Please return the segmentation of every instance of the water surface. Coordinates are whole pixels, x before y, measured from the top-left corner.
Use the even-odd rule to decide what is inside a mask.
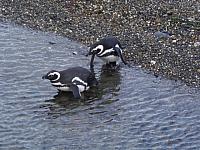
[[[0,149],[67,149],[103,149],[200,149],[200,110],[200,91],[186,86],[182,83],[155,77],[140,68],[135,66],[129,67],[123,65],[117,70],[113,72],[102,71],[101,61],[96,61],[95,68],[96,76],[99,81],[99,86],[90,90],[84,94],[85,100],[77,101],[73,100],[72,95],[68,94],[57,95],[57,91],[51,86],[49,82],[41,79],[42,75],[52,69],[60,70],[75,66],[80,66],[88,68],[90,59],[84,56],[87,49],[84,45],[53,34],[46,33],[29,30],[5,23],[0,23],[0,46],[1,50],[0,57],[0,85],[1,89],[0,94],[1,98],[0,109]],[[77,51],[77,56],[72,53]],[[52,42],[56,44],[49,44]]]

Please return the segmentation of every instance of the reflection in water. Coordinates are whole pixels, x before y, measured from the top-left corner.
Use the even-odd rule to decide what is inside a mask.
[[[118,70],[106,70],[97,64],[95,67],[96,76],[99,81],[99,85],[86,92],[83,100],[74,100],[71,93],[65,93],[59,94],[53,97],[55,90],[48,82],[41,82],[41,75],[48,70],[52,68],[57,68],[60,70],[73,66],[79,66],[86,67],[88,60],[82,53],[85,47],[61,37],[41,32],[36,32],[5,24],[0,24],[0,42],[1,48],[0,59],[0,72],[2,72],[0,84],[1,89],[0,122],[0,149],[95,149],[148,149],[151,147],[153,149],[200,149],[199,139],[200,139],[199,121],[200,111],[199,112],[200,103],[199,99],[200,95],[199,89],[192,89],[179,83],[168,80],[156,78],[146,73],[141,69],[122,67]],[[49,41],[53,41],[58,44],[49,44]],[[74,51],[78,52],[76,56],[71,53]],[[46,101],[44,99],[51,99]]]
[[[106,95],[105,93],[115,94],[119,91],[120,87],[119,89],[120,81],[121,81],[120,78],[121,77],[120,74],[120,69],[119,67],[114,69],[112,68],[108,68],[103,65],[101,69],[101,71],[99,79],[99,86],[100,90],[98,91],[102,91],[102,95]]]
[[[79,101],[81,100],[74,99],[73,94],[70,92],[57,92],[59,93],[55,95],[52,99],[44,101],[47,103],[45,105],[44,103],[42,107],[48,108],[48,112],[47,113],[48,117],[53,118],[54,118],[54,119],[66,114],[82,105],[83,105],[83,102]]]

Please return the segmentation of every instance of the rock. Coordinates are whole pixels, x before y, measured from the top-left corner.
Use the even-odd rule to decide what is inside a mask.
[[[152,60],[149,62],[153,65],[157,64],[156,63],[156,61]]]
[[[158,39],[165,38],[169,38],[170,37],[170,33],[163,31],[158,31],[154,33],[154,36]]]
[[[195,42],[194,45],[194,47],[199,47],[200,46],[200,42]]]
[[[74,51],[73,54],[73,55],[77,55],[78,53]]]

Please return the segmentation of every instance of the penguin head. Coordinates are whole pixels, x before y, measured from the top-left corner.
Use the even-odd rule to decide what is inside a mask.
[[[47,79],[51,81],[58,81],[56,80],[60,79],[60,73],[58,71],[52,70],[50,71],[45,75],[41,78],[43,79]]]
[[[104,46],[100,44],[95,44],[91,46],[87,55],[86,56],[90,55],[94,55],[99,54],[104,50]]]

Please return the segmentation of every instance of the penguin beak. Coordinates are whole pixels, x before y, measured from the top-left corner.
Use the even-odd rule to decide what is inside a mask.
[[[91,51],[90,51],[84,56],[89,57],[87,56],[92,55]]]
[[[44,75],[43,77],[42,75],[42,79],[48,79],[47,76],[48,75]]]

